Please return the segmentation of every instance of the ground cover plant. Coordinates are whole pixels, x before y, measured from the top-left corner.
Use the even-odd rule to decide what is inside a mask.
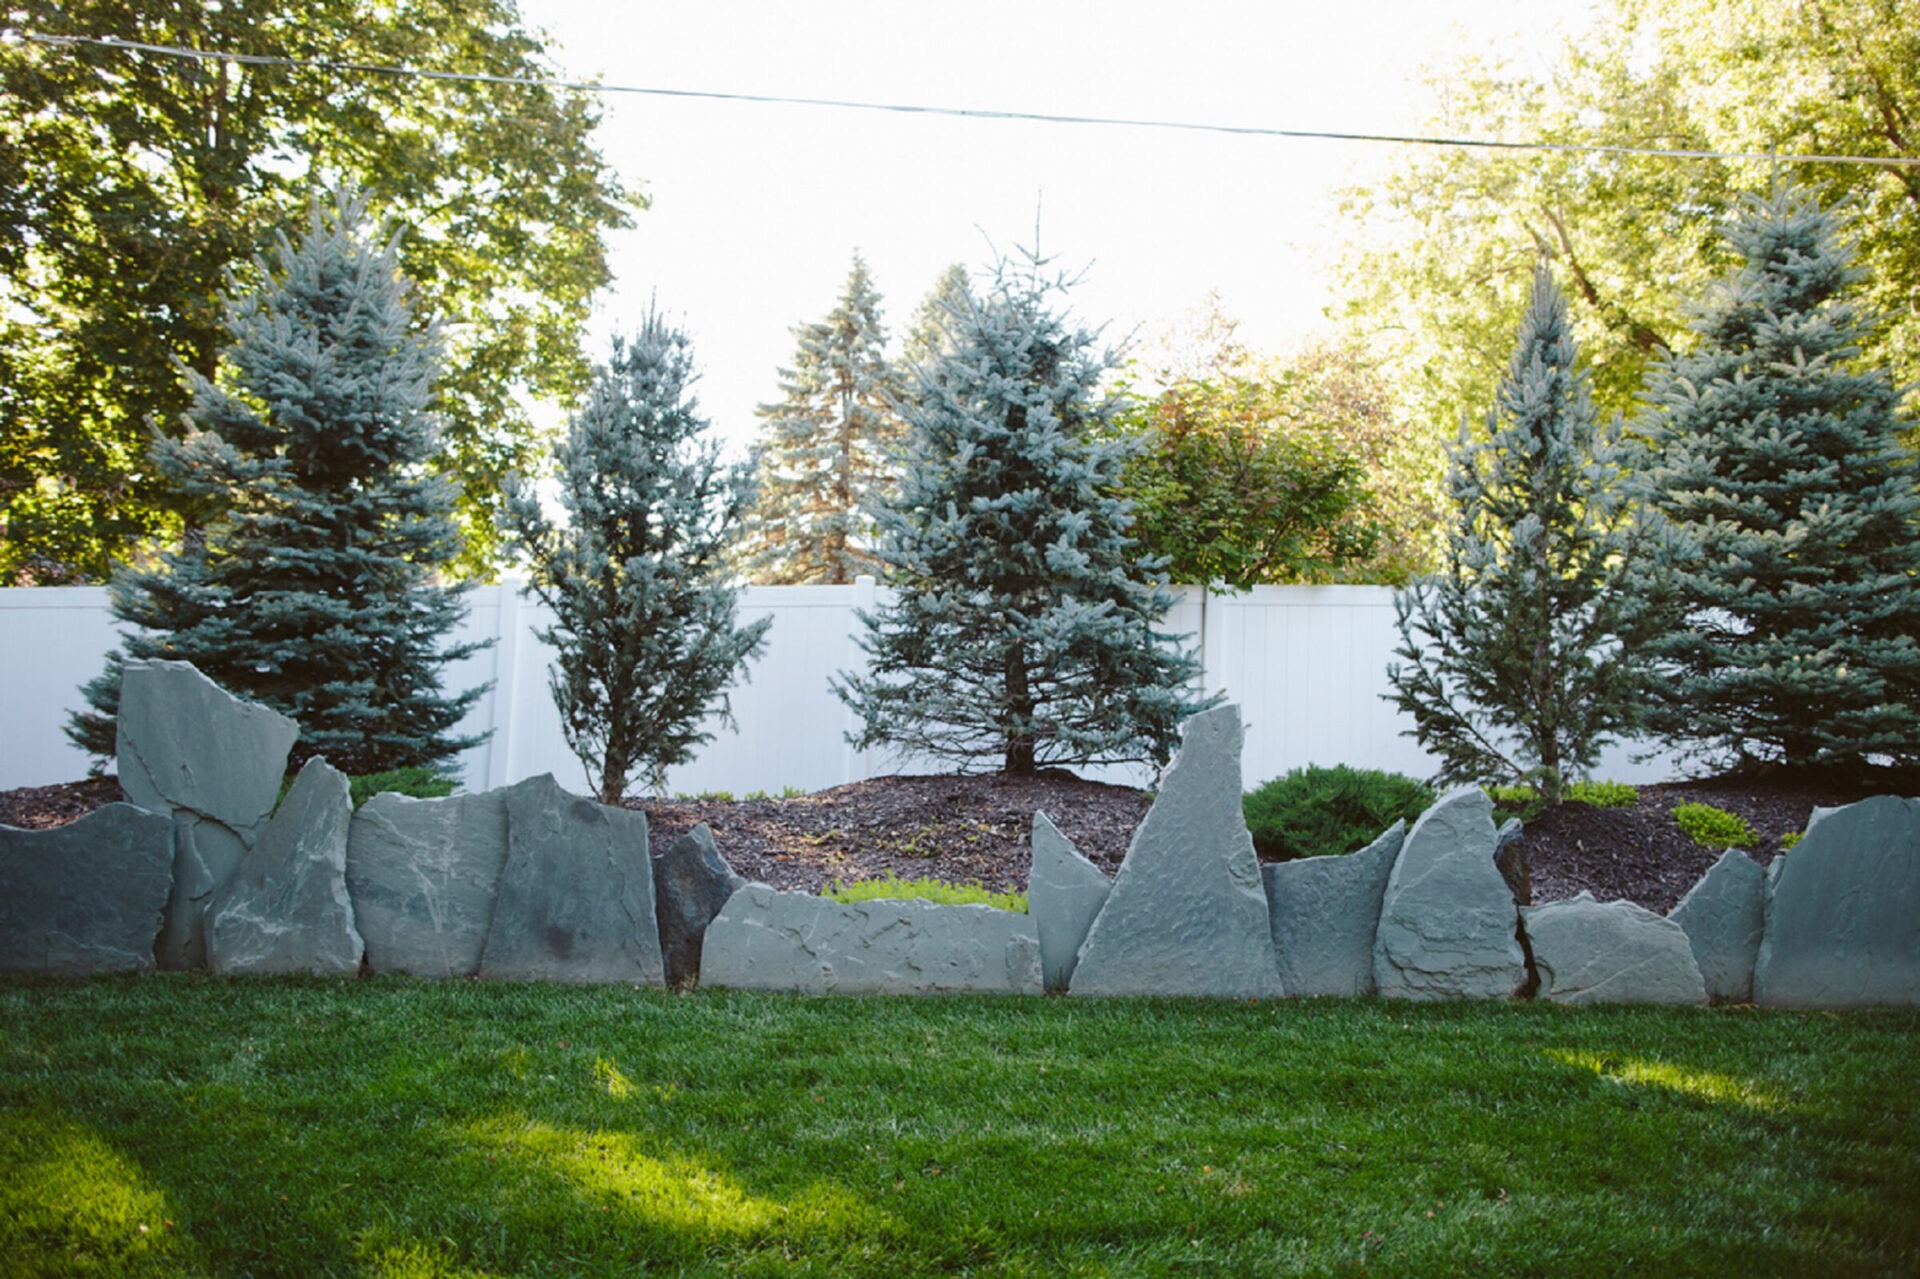
[[[924,900],[943,905],[984,905],[997,909],[1026,914],[1028,907],[1026,894],[1017,892],[995,892],[977,884],[954,885],[929,877],[905,879],[890,871],[879,878],[830,883],[820,895],[844,903],[851,903],[880,900]]]
[[[1771,1012],[1303,1002],[835,999],[402,981],[229,981],[183,977],[0,984],[0,1263],[7,1274],[503,1275],[568,1274],[1211,1274],[1500,1272],[1704,1274],[1896,1273],[1920,1263],[1920,1123],[1913,1115],[1920,1013],[1805,1015]]]

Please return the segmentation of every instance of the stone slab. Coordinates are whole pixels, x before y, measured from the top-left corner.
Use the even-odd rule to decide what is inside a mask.
[[[1047,991],[1058,992],[1067,990],[1080,949],[1111,891],[1111,881],[1064,836],[1044,812],[1034,814],[1027,910],[1036,923],[1041,951],[1044,984]]]
[[[1343,856],[1312,857],[1262,865],[1270,912],[1270,928],[1284,990],[1290,996],[1354,996],[1374,993],[1373,948],[1387,882],[1406,835],[1406,823],[1401,820],[1365,848]]]
[[[1278,996],[1282,990],[1261,874],[1242,810],[1241,755],[1244,733],[1237,705],[1224,705],[1192,716],[1183,725],[1181,750],[1165,771],[1152,807],[1136,832],[1112,888],[1081,949],[1068,991],[1073,995],[1185,995],[1242,998]]]
[[[806,894],[779,892],[763,884],[751,884],[737,891],[707,929],[702,957],[700,985],[816,994],[837,993],[933,994],[956,993],[1040,994],[1043,984],[1038,933],[1032,916],[975,905],[944,905],[921,900],[838,902]]]
[[[710,829],[703,823],[680,837],[652,860],[658,930],[667,983],[678,988],[698,981],[705,931],[732,895],[748,882],[735,873],[715,845]]]
[[[352,811],[349,779],[323,759],[309,759],[246,857],[211,897],[206,912],[206,950],[208,966],[215,973],[261,975],[300,973],[343,976],[358,974],[364,949],[345,882],[348,834]]]
[[[346,877],[357,926],[365,942],[367,964],[376,972],[401,972],[436,978],[470,976],[477,971],[492,918],[499,881],[508,855],[507,797],[516,787],[435,799],[420,799],[393,793],[376,794],[355,813],[350,825]]]
[[[645,813],[605,805],[565,792],[549,774],[513,787],[506,795],[508,848],[477,972],[480,978],[588,983],[664,984],[664,971],[655,912],[653,877]]]
[[[1771,863],[1764,936],[1755,959],[1754,1002],[1769,1006],[1817,1008],[1920,1005],[1920,800],[1880,796],[1818,814],[1799,843]]]
[[[1765,926],[1765,871],[1739,849],[1728,849],[1667,915],[1684,929],[1704,980],[1709,999],[1719,1002],[1746,1002],[1752,999],[1754,969]]]
[[[1496,838],[1490,798],[1479,788],[1463,788],[1447,794],[1422,814],[1406,838],[1387,883],[1374,950],[1374,972],[1377,991],[1387,997],[1420,999],[1513,997],[1529,980],[1525,956],[1518,940],[1518,913],[1511,890],[1493,861]]]
[[[1706,1004],[1707,990],[1685,930],[1678,923],[1625,900],[1600,903],[1584,891],[1574,898],[1521,910],[1540,981],[1537,998],[1572,1004]]]
[[[48,830],[28,830],[0,825],[0,971],[81,976],[104,972],[152,970],[155,966],[154,946],[170,889],[173,854],[172,822],[165,816],[123,802],[103,806],[67,825]]]

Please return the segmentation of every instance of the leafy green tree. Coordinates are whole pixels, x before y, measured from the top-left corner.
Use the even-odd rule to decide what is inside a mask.
[[[123,640],[128,658],[187,660],[231,693],[270,705],[300,722],[293,765],[320,754],[351,775],[442,763],[483,739],[452,732],[483,687],[450,696],[441,692],[441,670],[481,646],[444,644],[466,610],[461,591],[435,582],[460,545],[448,482],[424,470],[436,446],[437,421],[429,409],[439,357],[437,329],[416,325],[394,240],[377,236],[362,196],[340,196],[331,208],[315,204],[300,242],[281,241],[259,289],[231,299],[225,309],[230,342],[215,380],[190,372],[191,426],[184,439],[157,441],[152,465],[188,499],[218,512],[156,567],[122,571],[112,593],[114,615],[138,628]],[[68,735],[94,755],[112,755],[119,683],[119,655],[85,693],[93,711],[75,714]]]
[[[1660,366],[1651,389],[1653,411],[1643,423],[1654,458],[1643,479],[1648,499],[1678,534],[1664,569],[1688,622],[1656,646],[1662,669],[1660,727],[1670,738],[1699,744],[1740,764],[1853,765],[1876,756],[1920,761],[1920,467],[1901,438],[1900,393],[1885,371],[1861,359],[1870,315],[1859,299],[1864,281],[1842,221],[1804,188],[1788,185],[1767,200],[1747,199],[1725,233],[1741,265],[1709,290],[1693,326],[1699,342]]]
[[[780,370],[781,401],[759,407],[764,429],[757,450],[759,466],[758,500],[746,519],[740,557],[753,581],[770,584],[847,584],[880,568],[870,549],[872,520],[866,513],[893,472],[887,455],[904,430],[896,408],[902,383],[883,351],[887,341],[880,300],[864,262],[856,254],[842,297],[824,320],[797,328],[798,345],[792,367]]]
[[[687,761],[714,734],[701,726],[711,711],[730,719],[728,687],[762,648],[771,618],[736,626],[737,589],[726,581],[738,521],[752,501],[751,465],[724,468],[690,391],[694,373],[689,339],[652,310],[631,342],[616,339],[611,361],[595,378],[584,406],[555,450],[566,525],[553,523],[530,483],[513,485],[507,515],[513,542],[532,566],[527,589],[551,609],[557,622],[537,635],[558,653],[549,681],[566,740],[591,776],[603,803],[618,804],[636,771],[658,789],[668,767]]]
[[[864,720],[858,746],[894,745],[969,767],[988,760],[1010,775],[1031,775],[1039,767],[1109,761],[1164,761],[1171,756],[1181,719],[1204,704],[1185,687],[1198,663],[1154,628],[1172,602],[1163,574],[1142,570],[1122,501],[1112,494],[1125,446],[1093,439],[1115,407],[1098,385],[1114,361],[1094,352],[1094,336],[1065,319],[1054,298],[1065,286],[1043,277],[1043,262],[1031,258],[1023,269],[1002,266],[985,297],[951,313],[941,356],[918,369],[918,392],[908,400],[904,476],[879,512],[880,550],[897,598],[863,617],[867,673],[841,673],[834,690]]]
[[[242,63],[36,38],[0,41],[0,583],[103,579],[148,536],[176,537],[194,516],[191,502],[143,460],[151,430],[177,437],[188,403],[178,366],[212,377],[224,341],[219,300],[232,270],[243,278],[282,228],[296,228],[316,186],[353,180],[407,231],[402,262],[427,308],[449,320],[447,372],[436,390],[445,428],[432,465],[457,482],[468,573],[487,569],[501,480],[539,453],[525,401],[575,398],[587,380],[578,342],[592,293],[609,279],[602,236],[627,222],[633,203],[590,143],[597,112],[591,96],[539,87],[372,73],[347,64],[510,78],[553,74],[509,0],[405,0],[373,7],[336,0],[154,0],[20,0],[7,24],[35,37],[108,39],[290,61]]]
[[[1476,444],[1466,432],[1450,456],[1448,483],[1458,512],[1442,570],[1395,595],[1402,662],[1389,667],[1395,705],[1414,719],[1416,740],[1441,760],[1441,783],[1533,780],[1550,803],[1562,800],[1567,784],[1590,770],[1607,739],[1629,733],[1643,720],[1644,646],[1662,615],[1628,575],[1645,554],[1645,532],[1625,523],[1626,476],[1614,428],[1601,428],[1573,335],[1566,302],[1544,265],[1538,269],[1509,368],[1487,417],[1485,441]]]

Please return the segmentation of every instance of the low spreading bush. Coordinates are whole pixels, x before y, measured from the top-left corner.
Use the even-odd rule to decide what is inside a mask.
[[[1757,834],[1745,820],[1737,815],[1712,806],[1698,803],[1684,803],[1673,809],[1673,815],[1680,829],[1699,846],[1711,849],[1752,846],[1758,839]]]
[[[1353,852],[1367,845],[1398,819],[1415,820],[1436,798],[1431,788],[1405,775],[1376,770],[1314,766],[1294,770],[1247,793],[1243,800],[1244,814],[1261,860],[1276,861]]]
[[[1633,807],[1638,801],[1638,792],[1633,786],[1623,783],[1599,781],[1582,781],[1573,783],[1568,792],[1568,799],[1603,808]]]
[[[833,882],[823,889],[821,896],[845,903],[879,900],[921,899],[948,905],[982,904],[999,909],[1022,913],[1027,911],[1027,895],[1016,892],[995,892],[977,884],[954,885],[930,878],[902,880],[890,870],[885,877],[849,883]]]

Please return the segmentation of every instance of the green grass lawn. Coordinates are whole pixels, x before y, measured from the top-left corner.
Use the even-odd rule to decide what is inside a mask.
[[[1920,1272],[1920,1015],[1315,1002],[829,999],[453,983],[250,981],[153,976],[82,983],[0,982],[0,1274],[576,1275],[689,1274],[1559,1274],[1833,1275]]]

